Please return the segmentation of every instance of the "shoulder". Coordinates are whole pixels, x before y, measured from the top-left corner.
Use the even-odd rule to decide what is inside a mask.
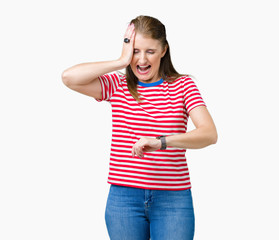
[[[185,85],[188,86],[186,85],[191,85],[195,84],[196,80],[194,76],[189,74],[186,74],[182,76],[177,79],[179,81],[185,86]]]
[[[189,74],[187,74],[180,76],[178,79],[181,81],[185,81],[194,80],[194,77],[193,76]]]
[[[119,79],[119,83],[126,83],[126,75],[123,73],[119,71],[116,71],[115,74],[116,74],[118,79]]]
[[[188,74],[184,74],[182,75],[181,75],[177,77],[168,77],[167,80],[169,83],[174,83],[179,84],[177,83],[184,84],[188,82],[195,81],[193,80],[194,78],[192,75]]]
[[[120,78],[118,79],[125,80],[126,80],[126,75],[123,73],[119,71],[116,71],[115,74],[118,74],[116,75]]]

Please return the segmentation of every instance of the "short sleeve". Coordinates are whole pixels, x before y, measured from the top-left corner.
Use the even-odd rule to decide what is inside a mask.
[[[199,91],[199,90],[192,77],[188,76],[186,76],[183,80],[183,94],[185,107],[188,114],[189,114],[191,110],[199,106],[206,106],[206,105]]]
[[[110,102],[110,100],[114,93],[116,91],[120,84],[121,80],[121,78],[118,73],[110,73],[98,77],[99,80],[101,85],[102,93],[102,98],[100,99],[94,99],[99,102],[103,101],[107,101]]]

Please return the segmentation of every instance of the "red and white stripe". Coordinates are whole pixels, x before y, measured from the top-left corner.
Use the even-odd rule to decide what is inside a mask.
[[[95,99],[99,102],[106,101],[110,103],[112,108],[112,137],[111,142],[110,165],[108,179],[108,183],[113,184],[141,188],[147,189],[176,190],[182,190],[191,188],[189,173],[185,155],[186,149],[169,147],[165,150],[160,150],[144,153],[144,157],[141,160],[138,156],[132,157],[132,147],[142,136],[153,138],[162,135],[168,135],[181,134],[187,132],[187,124],[190,111],[198,106],[206,106],[193,79],[188,76],[183,76],[170,83],[164,81],[160,84],[156,86],[144,86],[138,85],[138,91],[142,100],[142,103],[137,103],[128,90],[127,82],[124,74],[112,73],[99,77],[102,89],[102,99]]]

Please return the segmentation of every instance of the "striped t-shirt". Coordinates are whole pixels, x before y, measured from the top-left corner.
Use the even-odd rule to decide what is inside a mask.
[[[110,102],[112,109],[112,133],[108,183],[118,185],[147,189],[168,190],[183,190],[191,188],[189,173],[185,155],[186,149],[178,148],[169,146],[164,150],[158,150],[151,152],[144,152],[144,157],[140,158],[137,156],[132,157],[132,146],[142,137],[154,138],[163,135],[172,135],[185,133],[187,129],[187,123],[190,111],[198,106],[206,106],[195,83],[192,78],[186,75],[178,78],[171,83],[166,82],[162,79],[156,82],[150,83],[145,83],[138,81],[137,89],[142,102],[138,103],[129,92],[125,75],[118,73],[110,73],[99,77],[102,90],[102,99],[95,99],[99,102],[104,101]]]

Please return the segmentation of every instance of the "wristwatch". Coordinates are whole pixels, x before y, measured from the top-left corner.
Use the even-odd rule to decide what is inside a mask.
[[[167,148],[165,135],[160,136],[156,137],[156,139],[160,139],[161,141],[161,146],[160,150],[165,150]]]

